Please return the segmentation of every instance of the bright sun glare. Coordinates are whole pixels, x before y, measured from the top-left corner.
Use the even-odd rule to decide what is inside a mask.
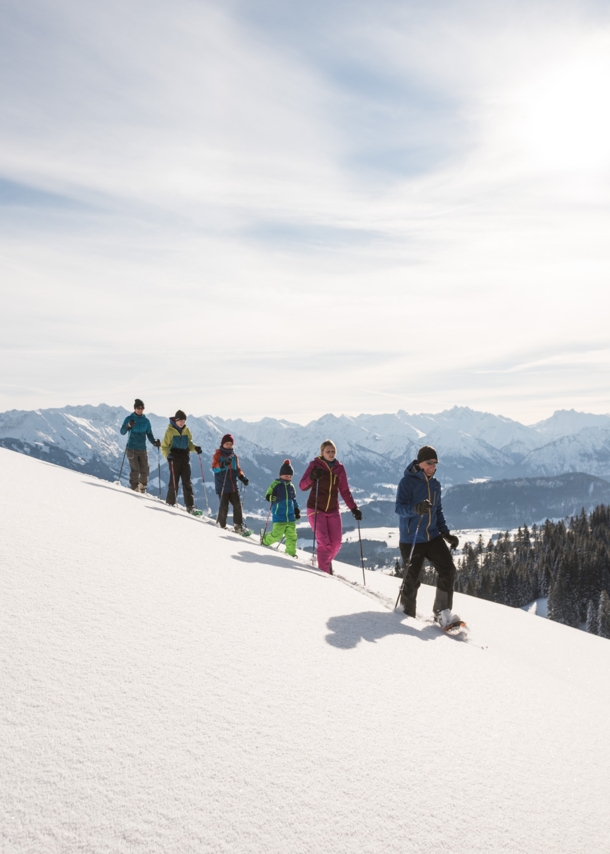
[[[610,40],[606,38],[589,46],[587,52],[571,58],[533,81],[518,94],[516,121],[514,127],[519,143],[534,166],[547,170],[576,171],[600,171],[610,167]]]

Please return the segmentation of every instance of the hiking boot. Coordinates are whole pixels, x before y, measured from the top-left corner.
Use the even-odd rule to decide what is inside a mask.
[[[137,487],[137,491],[140,493],[146,493],[146,484],[138,483]]]
[[[442,629],[446,630],[453,627],[459,626],[462,622],[460,617],[449,609],[445,609],[434,614],[435,621],[439,624]]]

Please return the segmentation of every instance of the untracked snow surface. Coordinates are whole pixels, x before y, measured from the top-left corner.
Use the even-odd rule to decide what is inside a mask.
[[[391,611],[399,580],[367,572],[368,591],[363,591],[361,570],[336,563],[344,580],[321,575],[303,560],[295,561],[147,497],[10,451],[0,450],[2,536],[0,542],[1,766],[1,852],[139,852],[157,854],[200,852],[330,852],[610,852],[609,642],[512,609],[457,595],[455,605],[471,627],[467,641],[448,636],[432,625]],[[432,591],[422,587],[419,605],[428,618]]]

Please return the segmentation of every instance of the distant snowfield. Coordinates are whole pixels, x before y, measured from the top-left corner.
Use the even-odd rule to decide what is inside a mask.
[[[460,555],[465,544],[469,543],[476,545],[480,534],[485,544],[494,536],[496,536],[501,531],[497,528],[473,528],[469,529],[452,529],[452,533],[455,533],[459,538],[460,542],[460,546],[455,554]],[[389,527],[361,528],[361,536],[367,539],[386,542],[391,546],[398,547],[399,539],[398,523],[395,527]],[[358,531],[357,528],[343,534],[343,542],[358,542]],[[514,533],[518,530],[514,528],[510,533]]]
[[[63,852],[227,853],[358,852],[608,852],[610,848],[610,740],[608,736],[610,641],[487,602],[457,595],[456,606],[472,627],[468,643],[444,635],[435,627],[391,611],[399,580],[371,572],[364,591],[360,569],[336,563],[343,580],[322,575],[304,561],[295,561],[125,489],[9,451],[0,450],[2,535],[0,539],[1,725],[0,850],[9,854]],[[433,590],[422,587],[419,605],[428,617]]]

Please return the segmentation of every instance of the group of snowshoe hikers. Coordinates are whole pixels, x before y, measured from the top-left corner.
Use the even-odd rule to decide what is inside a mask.
[[[435,476],[438,460],[436,450],[430,446],[422,446],[415,460],[407,466],[398,485],[395,510],[399,517],[400,547],[404,571],[400,600],[404,613],[410,617],[416,617],[416,600],[424,560],[428,560],[436,569],[438,577],[433,609],[435,620],[445,629],[461,622],[452,611],[455,576],[456,571],[450,549],[458,549],[459,539],[449,531],[442,509],[440,483]],[[333,574],[332,562],[340,550],[342,542],[342,524],[339,503],[339,494],[358,523],[362,518],[362,512],[355,503],[349,487],[346,470],[336,457],[337,449],[331,439],[322,442],[319,455],[310,462],[299,483],[300,490],[309,492],[307,503],[307,518],[314,535],[314,547],[317,551],[317,567],[324,572]],[[161,450],[169,465],[169,480],[166,503],[174,506],[181,482],[186,510],[193,513],[194,499],[191,480],[190,453],[202,454],[202,448],[194,443],[184,411],[179,410],[170,419],[163,440],[155,439],[150,422],[144,414],[144,402],[136,398],[133,413],[126,417],[120,429],[122,435],[129,434],[125,453],[130,465],[130,488],[145,493],[149,474],[146,440]],[[270,484],[265,496],[270,505],[267,521],[272,517],[272,531],[261,530],[260,541],[265,547],[285,540],[287,554],[296,558],[297,540],[296,524],[301,515],[292,478],[295,471],[287,458],[280,467],[278,478]],[[226,529],[229,504],[233,506],[234,531],[246,534],[238,485],[238,480],[246,487],[249,481],[242,471],[231,434],[225,434],[213,456],[212,466],[219,503],[217,525]]]

